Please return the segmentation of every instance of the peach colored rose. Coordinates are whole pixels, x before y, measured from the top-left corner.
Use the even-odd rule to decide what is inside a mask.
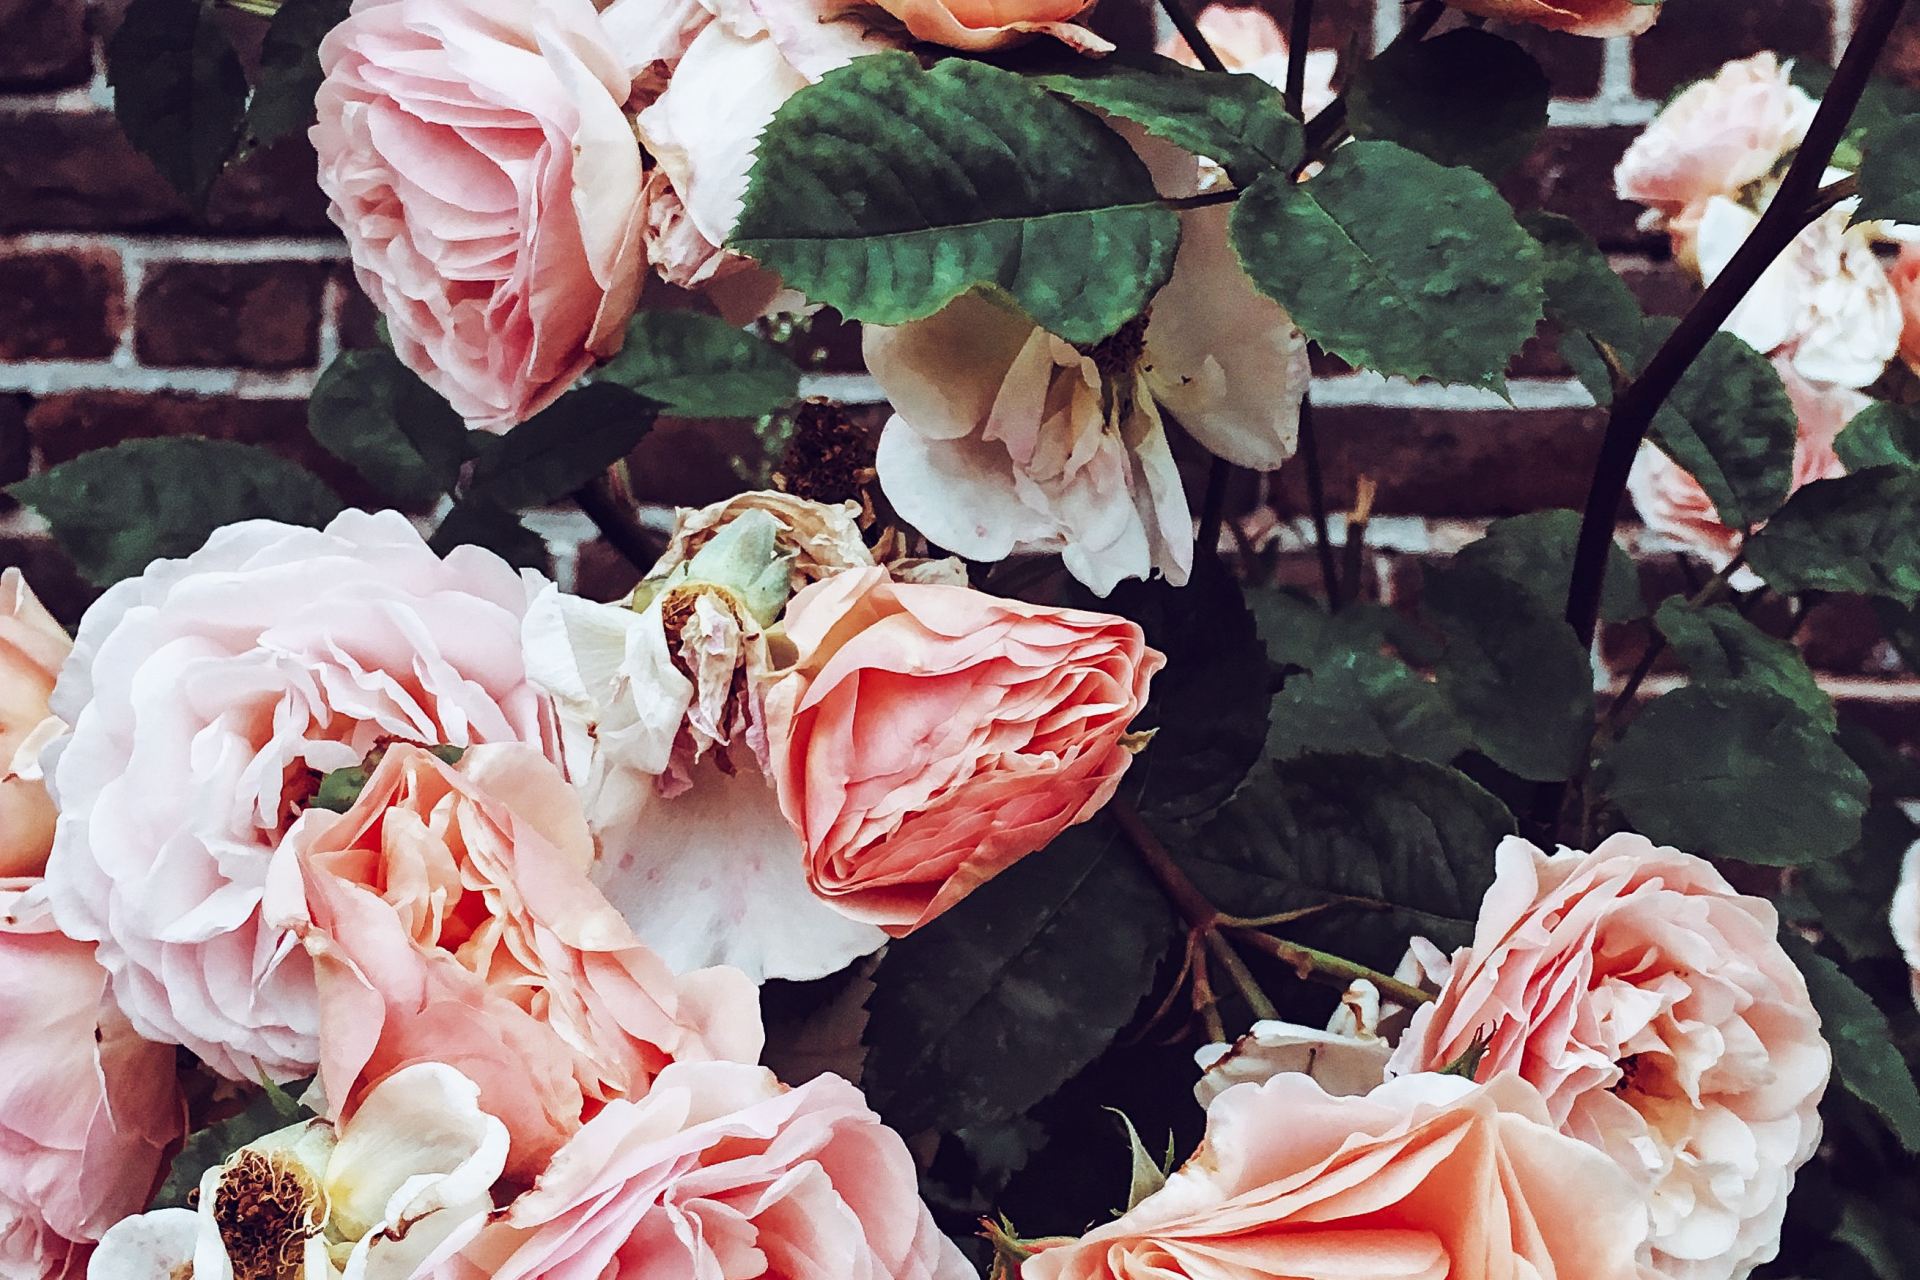
[[[1815,1150],[1831,1057],[1803,979],[1776,940],[1778,921],[1771,903],[1739,894],[1704,860],[1622,833],[1588,853],[1564,849],[1551,856],[1515,837],[1503,842],[1472,945],[1454,953],[1437,1001],[1417,1011],[1391,1062],[1393,1072],[1433,1071],[1457,1060],[1478,1037],[1488,1042],[1481,1075],[1516,1072],[1538,1088],[1555,1125],[1612,1157],[1646,1192],[1646,1275],[1677,1280],[1740,1278],[1775,1255],[1793,1175]]]
[[[107,997],[107,976],[94,959],[92,945],[63,936],[54,925],[40,881],[0,878],[0,1276],[37,1278],[79,1269],[83,1244],[98,1240],[118,1219],[142,1210],[159,1177],[161,1154],[182,1134],[185,1116],[177,1088],[173,1049],[140,1039]]]
[[[969,52],[991,51],[1023,42],[1036,35],[1048,35],[1081,52],[1098,54],[1112,51],[1112,44],[1072,21],[1093,6],[1094,0],[873,0],[900,21],[916,39]]]
[[[1729,529],[1696,479],[1650,441],[1642,445],[1629,475],[1628,490],[1639,519],[1664,540],[1707,561],[1719,570],[1730,562],[1743,541],[1743,532]],[[1789,366],[1775,360],[1798,417],[1798,435],[1793,464],[1792,489],[1844,474],[1845,469],[1834,452],[1834,441],[1845,426],[1870,400],[1849,388],[1814,385],[1797,375]],[[1759,578],[1743,567],[1731,579],[1737,590],[1757,588]]]
[[[823,1076],[786,1090],[764,1069],[719,1062],[668,1066],[644,1099],[611,1103],[560,1150],[535,1186],[463,1243],[457,1237],[415,1275],[421,1280],[635,1280],[660,1276],[778,1277],[782,1280],[971,1280],[974,1274],[956,1247],[940,1233],[918,1196],[915,1166],[903,1142],[873,1114],[856,1088],[835,1076]]]
[[[1074,1241],[1046,1246],[1022,1266],[1022,1280],[1259,1280],[1266,1277],[1349,1277],[1373,1280],[1636,1280],[1635,1251],[1646,1230],[1636,1185],[1602,1155],[1555,1131],[1535,1090],[1510,1074],[1479,1087],[1453,1076],[1422,1074],[1388,1082],[1364,1096],[1332,1097],[1306,1075],[1289,1073],[1227,1089],[1208,1108],[1204,1143],[1164,1186],[1117,1219]]]
[[[1766,176],[1803,139],[1818,104],[1789,80],[1788,68],[1771,52],[1728,63],[1714,77],[1694,84],[1678,95],[1628,148],[1615,170],[1615,187],[1621,198],[1639,202],[1665,220],[1693,221],[1712,196],[1735,198],[1744,187]],[[1640,10],[1651,18],[1653,8]]]
[[[840,911],[902,936],[942,913],[982,883],[1096,811],[1109,799],[1132,758],[1121,738],[1147,698],[1148,682],[1164,662],[1133,622],[1105,615],[1025,604],[958,587],[898,582],[878,568],[848,571],[801,591],[789,605],[785,626],[798,655],[766,698],[774,770],[782,811],[802,836],[810,887]]]
[[[346,234],[360,284],[386,317],[396,353],[476,428],[503,431],[558,398],[594,361],[618,351],[642,284],[642,157],[624,110],[632,80],[591,0],[519,0],[505,9],[476,0],[362,0],[321,45],[324,80],[312,135],[331,216]]]
[[[1902,327],[1899,349],[1900,358],[1915,372],[1920,373],[1920,246],[1905,245],[1887,273],[1900,303]]]
[[[288,835],[267,896],[268,920],[293,932],[313,958],[318,984],[322,1085],[336,1117],[350,1117],[368,1088],[410,1064],[441,1061],[477,1084],[482,1108],[504,1121],[513,1141],[509,1171],[529,1175],[601,1104],[640,1093],[674,1059],[757,1058],[761,1029],[752,985],[735,970],[703,970],[676,978],[633,934],[588,878],[595,853],[576,792],[554,766],[530,747],[503,745],[473,747],[453,766],[417,746],[390,747],[347,813],[310,809]]]
[[[442,560],[398,513],[346,512],[322,531],[257,520],[226,527],[186,560],[163,560],[112,588],[87,612],[52,706],[73,728],[47,750],[47,774],[62,808],[47,876],[56,916],[66,933],[98,944],[117,999],[142,1035],[185,1046],[222,1073],[239,1080],[309,1075],[320,1058],[313,974],[306,955],[261,919],[260,903],[275,850],[325,774],[354,765],[385,740],[462,747],[484,742],[524,742],[555,751],[552,703],[527,678],[520,626],[530,593],[543,584],[477,547],[461,547]]]
[[[61,666],[73,646],[67,635],[36,598],[17,568],[0,570],[0,878],[40,875],[53,839],[55,812],[40,775],[38,752],[45,741],[62,727],[50,714],[47,704]]]
[[[1284,89],[1290,55],[1286,39],[1275,20],[1263,10],[1211,3],[1197,17],[1199,28],[1229,71],[1251,74],[1279,89]],[[1312,50],[1307,57],[1303,113],[1308,119],[1322,110],[1336,97],[1332,82],[1338,59],[1332,50]],[[1175,34],[1164,40],[1158,52],[1196,69],[1200,63],[1184,39]]]
[[[1658,16],[1658,4],[1639,4],[1632,0],[1448,0],[1452,5],[1464,12],[1501,21],[1535,25],[1551,30],[1592,37],[1632,36],[1642,34],[1653,26]]]

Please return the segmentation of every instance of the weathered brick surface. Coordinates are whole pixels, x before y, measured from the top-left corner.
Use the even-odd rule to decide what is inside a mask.
[[[135,311],[135,347],[140,361],[151,366],[224,366],[260,369],[291,369],[312,366],[317,356],[321,298],[329,268],[323,263],[280,262],[235,264],[176,262],[154,267],[142,283]]]
[[[1691,3],[1670,3],[1655,28],[1635,42],[1633,53],[1633,86],[1639,93],[1660,101],[1688,82],[1711,74],[1727,60],[1766,50],[1827,61],[1832,57],[1831,26],[1827,5],[1809,0],[1741,0],[1736,4],[1716,0],[1695,0]]]
[[[0,360],[103,359],[114,354],[124,325],[123,272],[119,258],[108,249],[79,249],[75,250],[8,253],[0,249]]]
[[[83,84],[91,73],[91,45],[88,37],[86,0],[0,0],[0,90],[48,90]]]

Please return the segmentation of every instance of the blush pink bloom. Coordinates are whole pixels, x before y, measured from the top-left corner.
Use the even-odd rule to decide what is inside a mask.
[[[1683,232],[1714,196],[1734,198],[1742,188],[1768,175],[1803,139],[1818,104],[1790,81],[1787,67],[1771,52],[1728,63],[1715,76],[1690,86],[1672,101],[1625,152],[1614,173],[1616,189],[1621,198],[1638,202]]]
[[[107,997],[107,975],[94,960],[92,945],[65,937],[54,925],[40,881],[0,878],[0,1276],[35,1278],[78,1272],[83,1252],[76,1247],[98,1240],[118,1219],[142,1210],[159,1177],[161,1154],[182,1134],[185,1118],[171,1048],[140,1039]]]
[[[520,627],[530,593],[541,585],[480,548],[461,547],[442,560],[398,513],[346,512],[322,531],[257,520],[226,527],[188,559],[160,561],[111,589],[87,612],[52,706],[73,728],[47,751],[48,775],[62,809],[47,877],[56,915],[66,933],[98,944],[117,999],[142,1035],[186,1046],[221,1073],[240,1080],[309,1075],[320,1058],[313,973],[305,953],[261,919],[260,904],[275,849],[325,774],[354,765],[387,740],[463,747],[489,741],[553,746],[552,704],[527,679]]]
[[[1903,247],[1887,273],[1900,304],[1902,323],[1899,356],[1915,373],[1920,373],[1920,246],[1907,245]]]
[[[1436,1002],[1418,1009],[1391,1062],[1394,1072],[1431,1072],[1458,1060],[1477,1036],[1488,1041],[1481,1075],[1515,1072],[1538,1088],[1555,1125],[1612,1157],[1644,1190],[1649,1233],[1645,1274],[1667,1280],[1727,1280],[1773,1258],[1795,1172],[1814,1152],[1821,1128],[1817,1111],[1832,1060],[1801,975],[1776,941],[1778,922],[1771,903],[1736,893],[1709,863],[1625,833],[1587,853],[1565,849],[1551,856],[1514,837],[1503,842],[1471,946],[1454,953]]]
[[[779,1277],[783,1280],[971,1280],[974,1274],[956,1247],[940,1233],[918,1196],[915,1166],[903,1142],[873,1114],[856,1088],[835,1076],[821,1076],[798,1088],[785,1089],[764,1069],[733,1064],[701,1063],[670,1065],[644,1099],[611,1103],[561,1149],[535,1186],[463,1243],[459,1239],[414,1274],[421,1280],[639,1280],[643,1277]]]
[[[38,756],[42,745],[62,727],[49,713],[48,702],[61,666],[72,648],[67,634],[38,601],[17,568],[0,570],[0,878],[40,875],[53,840],[55,812],[40,775]]]
[[[634,935],[589,879],[595,849],[576,793],[554,765],[529,747],[500,745],[473,747],[456,767],[417,747],[390,748],[346,814],[310,809],[288,835],[267,899],[270,922],[291,930],[312,956],[318,979],[322,1085],[337,1118],[349,1117],[370,1087],[415,1063],[445,1062],[478,1085],[481,1107],[504,1122],[513,1142],[508,1172],[530,1176],[600,1104],[644,1092],[654,1075],[674,1059],[757,1058],[761,1046],[755,992],[741,973],[716,968],[675,977]]]
[[[1628,488],[1637,515],[1648,528],[1664,540],[1720,569],[1729,564],[1743,541],[1744,533],[1727,527],[1698,481],[1650,441],[1642,445],[1629,475]],[[1781,362],[1775,361],[1798,416],[1798,438],[1794,457],[1792,489],[1846,473],[1834,450],[1834,441],[1848,422],[1870,403],[1867,397],[1848,388],[1817,385],[1806,381]],[[1751,590],[1759,585],[1758,577],[1742,567],[1732,580],[1737,590]]]
[[[1211,3],[1196,19],[1203,35],[1230,71],[1251,74],[1279,89],[1284,89],[1289,61],[1288,42],[1273,18],[1262,9]],[[1325,108],[1336,97],[1332,83],[1338,56],[1331,50],[1312,50],[1307,55],[1303,112],[1308,119]],[[1162,43],[1159,52],[1190,67],[1199,67],[1199,60],[1182,38],[1175,34]]]
[[[962,587],[897,582],[879,568],[845,572],[798,593],[787,609],[786,631],[798,655],[766,698],[775,777],[782,809],[804,842],[808,880],[814,892],[848,915],[902,936],[936,917],[984,882],[1105,805],[1132,759],[1123,735],[1147,699],[1149,679],[1163,664],[1136,624],[1118,617],[1002,600]]]
[[[1920,842],[1908,848],[1903,861],[1902,872],[1890,907],[1889,922],[1892,933],[1909,968],[1911,985],[1916,1006],[1920,1008]]]
[[[1332,1097],[1306,1075],[1286,1072],[1264,1083],[1230,1087],[1209,1105],[1204,1143],[1166,1183],[1119,1218],[1073,1241],[1046,1247],[1022,1265],[1022,1280],[1266,1280],[1272,1276],[1390,1280],[1636,1280],[1635,1251],[1646,1230],[1636,1186],[1603,1156],[1554,1130],[1535,1090],[1508,1074],[1479,1087],[1455,1077],[1427,1073],[1385,1083],[1364,1096]]]
[[[597,359],[618,351],[642,281],[642,158],[624,111],[631,80],[590,0],[518,0],[506,8],[476,0],[361,0],[320,48],[325,76],[312,135],[332,218],[346,234],[360,284],[387,318],[396,353],[476,428],[503,431],[553,401]]]

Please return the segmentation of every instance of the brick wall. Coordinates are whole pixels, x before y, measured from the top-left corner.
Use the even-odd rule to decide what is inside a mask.
[[[116,439],[181,431],[264,444],[311,463],[353,499],[369,500],[351,477],[307,441],[303,401],[317,373],[341,346],[371,342],[372,318],[356,291],[312,180],[312,153],[296,138],[222,179],[204,216],[193,218],[116,131],[98,46],[114,20],[113,0],[0,0],[0,484]],[[1417,592],[1420,562],[1473,538],[1489,518],[1549,506],[1581,505],[1600,420],[1544,334],[1516,362],[1511,406],[1484,395],[1325,369],[1315,391],[1332,502],[1349,503],[1361,468],[1378,485],[1369,576],[1389,599]],[[1661,25],[1636,43],[1525,33],[1556,85],[1549,135],[1506,184],[1515,201],[1571,215],[1598,238],[1653,311],[1678,313],[1694,289],[1665,258],[1663,240],[1635,230],[1635,210],[1612,198],[1610,172],[1621,151],[1671,90],[1734,57],[1767,48],[1831,61],[1851,31],[1851,0],[1669,0]],[[1818,606],[1799,633],[1837,693],[1907,740],[1920,740],[1920,682],[1906,680],[1863,609],[1835,602]],[[727,491],[744,438],[688,423],[659,430],[635,460],[643,495],[660,502],[707,500]],[[23,511],[0,511],[0,563],[20,563],[70,620],[89,597]],[[557,573],[588,591],[612,595],[632,573],[568,513],[536,521],[555,544]],[[1318,0],[1316,39],[1333,47],[1356,29],[1382,44],[1399,26],[1397,0]],[[1296,521],[1303,511],[1297,476],[1283,472],[1265,490],[1280,520],[1280,577],[1306,584],[1315,576]],[[843,335],[817,334],[822,386],[855,399],[872,396]],[[1888,55],[1893,72],[1920,80],[1920,20],[1913,20]],[[1685,584],[1672,557],[1641,547],[1650,582],[1678,589]]]

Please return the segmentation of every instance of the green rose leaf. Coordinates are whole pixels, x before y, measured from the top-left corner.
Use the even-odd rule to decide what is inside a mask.
[[[980,1125],[1019,1114],[1048,1095],[1107,1048],[1144,999],[1173,935],[1173,919],[1163,897],[1111,820],[1103,816],[1065,832],[1045,849],[1022,860],[926,926],[891,944],[874,977],[866,1035],[868,1097],[891,1126],[905,1133]]]
[[[1448,168],[1391,142],[1355,142],[1337,150],[1323,172],[1301,185],[1275,173],[1258,179],[1236,203],[1230,223],[1236,252],[1259,289],[1282,304],[1308,336],[1345,361],[1387,373],[1504,390],[1504,367],[1536,329],[1544,310],[1542,252],[1487,180],[1471,170]]]
[[[1447,636],[1447,646],[1435,669],[1439,689],[1469,730],[1476,749],[1507,771],[1528,781],[1556,781],[1571,777],[1584,763],[1592,729],[1594,699],[1592,670],[1588,652],[1562,618],[1564,600],[1543,599],[1525,586],[1481,565],[1458,563],[1429,570],[1422,593],[1428,614]]]
[[[593,374],[593,383],[620,386],[658,405],[663,412],[686,417],[759,418],[798,398],[799,369],[770,344],[720,319],[687,310],[639,311],[630,323],[622,351]]]
[[[1516,830],[1512,817],[1496,798],[1453,769],[1400,757],[1318,752],[1275,763],[1270,773],[1259,773],[1213,818],[1196,828],[1168,832],[1169,845],[1205,894],[1224,909],[1243,916],[1277,913],[1349,898],[1365,899],[1390,909],[1341,915],[1332,949],[1344,956],[1392,969],[1410,932],[1421,932],[1445,946],[1466,941],[1493,875],[1495,846]]]
[[[1833,940],[1851,960],[1896,955],[1898,950],[1888,923],[1888,907],[1898,886],[1904,855],[1920,835],[1920,829],[1897,803],[1876,800],[1863,819],[1861,840],[1843,856],[1813,863],[1800,869],[1796,882],[1810,909],[1789,918],[1803,919]]]
[[[516,568],[533,568],[545,572],[549,568],[547,544],[539,535],[525,526],[515,514],[481,497],[464,496],[449,511],[428,543],[432,550],[443,556],[458,546],[469,545],[482,547],[498,555]]]
[[[1792,643],[1767,635],[1729,605],[1691,607],[1677,597],[1665,601],[1655,615],[1656,624],[1686,666],[1695,684],[1757,687],[1784,696],[1829,732],[1837,727],[1837,717],[1831,698],[1823,691],[1798,649]]]
[[[245,117],[246,134],[253,145],[264,146],[306,129],[315,119],[315,98],[323,79],[318,49],[325,35],[347,18],[352,0],[282,0],[263,38],[259,73]]]
[[[1351,650],[1324,658],[1309,669],[1289,676],[1273,704],[1266,751],[1279,760],[1315,752],[1341,751],[1400,756],[1437,763],[1449,762],[1471,746],[1470,735],[1436,685],[1396,657],[1373,650]]]
[[[493,438],[474,470],[468,494],[507,511],[559,501],[597,477],[629,453],[652,428],[657,411],[653,402],[612,383],[597,383],[567,393],[555,403],[501,437]]]
[[[1880,596],[1909,607],[1920,601],[1920,471],[1894,466],[1880,466],[1837,478],[1815,481],[1796,492],[1746,545],[1749,564],[1769,585],[1786,594],[1812,590]]]
[[[1496,520],[1489,526],[1485,536],[1460,550],[1454,564],[1482,568],[1523,587],[1543,611],[1562,614],[1570,588],[1572,564],[1581,518],[1580,513],[1564,508]],[[1610,549],[1601,598],[1602,616],[1609,621],[1622,622],[1646,616],[1638,569],[1630,555],[1616,541]]]
[[[1784,696],[1752,686],[1690,685],[1664,695],[1644,708],[1603,758],[1597,780],[1603,792],[1638,831],[1652,839],[1702,856],[1732,858],[1769,865],[1798,865],[1841,854],[1858,841],[1869,792],[1867,778],[1818,721]]]
[[[308,405],[308,429],[320,446],[349,464],[371,484],[401,503],[425,505],[452,489],[463,464],[473,455],[475,444],[458,413],[387,350],[343,351],[320,377]]]
[[[1748,528],[1768,518],[1788,496],[1799,420],[1778,373],[1766,358],[1732,334],[1716,333],[1652,422],[1651,434],[1658,445],[1697,479],[1729,528]]]
[[[1920,470],[1920,408],[1876,401],[1855,416],[1839,434],[1834,444],[1836,455],[1849,471],[1856,472],[1883,465]]]
[[[1568,218],[1537,211],[1523,215],[1520,222],[1540,246],[1543,254],[1547,317],[1571,335],[1583,335],[1606,343],[1632,358],[1643,342],[1644,316],[1637,299],[1590,236]]]
[[[1860,202],[1850,221],[1856,223],[1881,219],[1904,223],[1920,222],[1920,115],[1907,115],[1886,120],[1869,127],[1860,141],[1862,156],[1857,173]]]
[[[1179,231],[1177,215],[1161,203],[1147,168],[1124,141],[1089,113],[1062,101],[1025,77],[978,62],[948,58],[925,70],[911,54],[890,52],[859,58],[788,99],[763,137],[731,246],[779,272],[787,284],[857,320],[891,325],[930,315],[968,289],[983,288],[1009,296],[1040,325],[1071,342],[1095,343],[1138,315],[1170,273]]]
[[[1534,58],[1513,42],[1476,29],[1457,29],[1423,41],[1394,45],[1359,67],[1348,90],[1349,118],[1355,137],[1396,142],[1445,165],[1470,167],[1497,177],[1527,155],[1546,126],[1550,83]]]
[[[188,1207],[206,1171],[224,1163],[233,1153],[267,1135],[314,1117],[314,1113],[294,1100],[312,1081],[306,1080],[283,1086],[270,1083],[240,1111],[220,1122],[187,1135],[150,1207],[154,1209]]]
[[[1781,941],[1806,978],[1809,993],[1821,1018],[1821,1032],[1834,1051],[1834,1073],[1840,1085],[1879,1115],[1908,1152],[1920,1155],[1920,1090],[1898,1049],[1886,1015],[1843,969],[1799,936],[1783,933]]]
[[[183,557],[198,549],[218,527],[243,520],[265,517],[296,525],[323,526],[342,509],[339,498],[311,473],[270,451],[255,446],[190,437],[134,440],[84,454],[11,486],[8,493],[46,518],[56,539],[89,581],[102,586],[142,573],[155,559]]]
[[[240,59],[214,15],[210,0],[133,0],[107,49],[107,75],[114,92],[114,112],[128,140],[151,160],[163,177],[196,206],[203,204],[212,185],[232,155],[239,140],[247,108],[248,86]]]
[[[1195,70],[1158,55],[1118,53],[1095,60],[1075,57],[1065,70],[1041,76],[1038,81],[1054,92],[1077,103],[1138,124],[1153,135],[1193,153],[1216,161],[1242,187],[1269,169],[1290,173],[1303,156],[1303,133],[1300,123],[1287,114],[1278,90],[1252,75],[1219,76]]]

